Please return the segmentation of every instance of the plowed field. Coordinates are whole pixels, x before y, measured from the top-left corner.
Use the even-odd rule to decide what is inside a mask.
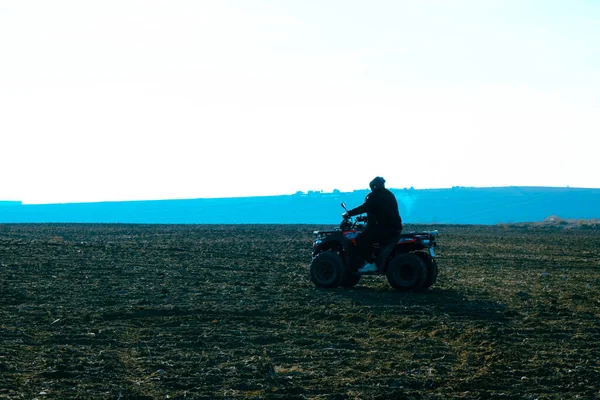
[[[366,277],[353,289],[316,289],[308,278],[313,226],[49,225],[0,225],[0,398],[199,399],[225,398],[392,399],[592,399],[600,396],[600,231],[509,227],[460,226],[426,226],[439,231],[439,282],[426,292],[402,293],[392,290],[383,277]],[[425,228],[407,225],[405,231]]]

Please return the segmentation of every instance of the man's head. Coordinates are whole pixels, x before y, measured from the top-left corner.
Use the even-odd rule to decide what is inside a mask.
[[[377,176],[379,177],[376,177],[371,181],[369,185],[371,190],[374,191],[385,187],[385,179],[381,177]]]

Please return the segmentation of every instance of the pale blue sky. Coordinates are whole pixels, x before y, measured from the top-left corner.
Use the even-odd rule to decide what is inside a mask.
[[[391,187],[509,186],[514,185],[600,187],[597,162],[600,138],[600,1],[326,1],[131,1],[0,1],[0,198],[34,203],[266,195],[312,190],[364,189],[375,175],[383,175]]]

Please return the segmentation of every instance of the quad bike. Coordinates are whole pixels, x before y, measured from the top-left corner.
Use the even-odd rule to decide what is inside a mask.
[[[413,232],[399,235],[384,243],[373,243],[373,257],[378,268],[376,271],[362,273],[358,271],[364,263],[359,253],[356,238],[365,227],[366,216],[358,216],[353,219],[349,217],[344,218],[339,227],[333,230],[315,231],[316,239],[313,245],[313,257],[309,269],[310,278],[316,286],[326,288],[339,287],[351,287],[357,284],[363,275],[386,275],[388,282],[393,288],[403,291],[427,289],[437,281],[438,270],[434,248],[437,244],[438,231]],[[346,209],[345,203],[341,206]]]

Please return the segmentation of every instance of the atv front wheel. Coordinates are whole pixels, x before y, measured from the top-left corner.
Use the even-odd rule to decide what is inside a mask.
[[[387,279],[390,285],[394,288],[403,291],[413,290],[421,288],[427,277],[427,270],[425,265],[420,257],[412,253],[407,253],[403,254],[399,254],[392,259],[387,267],[386,272]]]
[[[310,265],[309,270],[310,277],[312,281],[316,286],[326,288],[338,287],[344,278],[344,265],[341,258],[336,253],[329,251],[325,251],[318,254],[313,259]]]

